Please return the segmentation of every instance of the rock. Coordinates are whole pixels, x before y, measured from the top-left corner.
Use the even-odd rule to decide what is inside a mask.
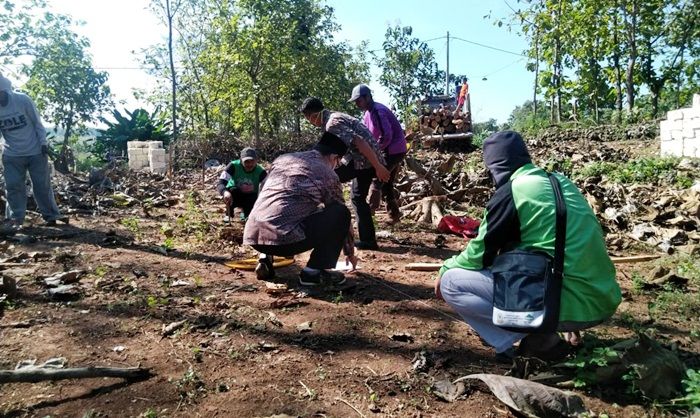
[[[13,298],[16,294],[16,280],[13,278],[0,275],[0,294],[6,295],[10,298]]]
[[[53,299],[63,301],[68,301],[77,300],[80,296],[78,289],[73,285],[61,285],[47,290],[47,295]]]
[[[84,270],[72,270],[70,271],[56,274],[52,276],[45,278],[44,281],[45,284],[50,287],[54,287],[58,286],[62,284],[69,284],[74,283],[79,281],[80,277],[84,274]]]
[[[297,325],[297,331],[301,333],[310,332],[312,329],[312,323],[311,321],[307,321]]]

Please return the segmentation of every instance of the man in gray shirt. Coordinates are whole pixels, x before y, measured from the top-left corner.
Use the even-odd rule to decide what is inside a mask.
[[[27,170],[31,178],[34,198],[46,224],[55,226],[57,219],[66,222],[67,218],[61,216],[55,200],[50,181],[48,162],[48,148],[45,129],[42,124],[35,105],[27,95],[12,91],[12,83],[0,74],[0,133],[4,139],[2,160],[6,187],[6,220],[11,223],[11,227],[18,228],[22,226],[25,217],[27,201],[26,182]]]

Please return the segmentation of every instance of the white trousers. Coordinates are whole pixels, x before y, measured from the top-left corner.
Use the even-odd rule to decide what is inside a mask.
[[[441,278],[440,289],[443,298],[462,318],[470,326],[490,345],[494,347],[497,353],[504,352],[527,335],[522,333],[510,332],[492,324],[493,296],[493,280],[490,270],[470,270],[454,268],[445,272]]]

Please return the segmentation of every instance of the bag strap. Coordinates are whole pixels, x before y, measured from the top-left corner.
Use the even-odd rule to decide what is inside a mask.
[[[547,172],[548,177],[553,189],[556,205],[556,229],[555,238],[554,261],[554,277],[562,281],[563,277],[565,248],[566,231],[567,209],[563,199],[563,195],[560,184],[556,177],[551,173]]]

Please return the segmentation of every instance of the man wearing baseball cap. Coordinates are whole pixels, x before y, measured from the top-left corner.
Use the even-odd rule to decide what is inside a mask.
[[[224,217],[224,222],[227,223],[232,219],[234,208],[241,208],[243,212],[242,215],[243,219],[247,219],[257,198],[261,183],[267,174],[263,167],[258,164],[258,156],[256,150],[247,146],[241,151],[240,158],[229,163],[218,179],[217,190],[223,199],[226,205],[226,213]]]
[[[394,186],[395,181],[401,164],[407,152],[407,145],[403,129],[397,118],[391,110],[384,105],[373,100],[371,91],[366,84],[358,84],[353,90],[349,102],[354,102],[357,107],[364,112],[363,121],[376,140],[379,148],[386,162],[386,167],[390,174],[388,181],[374,180],[369,196],[371,210],[379,209],[382,194],[386,202],[391,224],[398,222],[401,216]]]

